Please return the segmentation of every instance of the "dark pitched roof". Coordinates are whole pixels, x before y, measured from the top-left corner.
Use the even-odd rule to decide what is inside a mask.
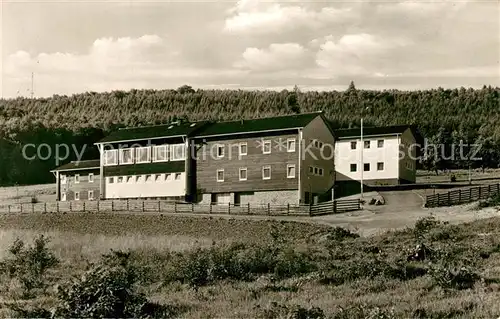
[[[141,140],[157,138],[179,136],[188,136],[208,123],[207,121],[193,123],[187,122],[177,124],[173,123],[161,125],[127,128],[123,128],[113,132],[109,135],[99,141],[98,143],[116,142],[125,141]]]
[[[417,138],[419,134],[415,127],[410,125],[396,125],[392,126],[372,127],[363,127],[363,135],[366,136],[386,135],[397,134],[401,134],[408,129],[411,129],[413,134]],[[352,128],[350,129],[335,129],[334,132],[336,137],[338,138],[359,137],[361,132],[360,128]]]
[[[56,168],[51,171],[58,171],[77,170],[92,169],[96,169],[100,167],[100,160],[98,159],[96,160],[75,161],[72,161],[68,163]]]
[[[305,127],[307,125],[318,116],[322,114],[321,112],[316,112],[310,113],[289,115],[274,117],[251,119],[223,122],[219,122],[208,125],[196,132],[196,136],[202,137],[203,136],[226,135],[230,134],[269,131],[273,131],[297,128]]]

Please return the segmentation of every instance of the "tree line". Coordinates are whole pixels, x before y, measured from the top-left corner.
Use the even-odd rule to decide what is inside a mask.
[[[29,143],[38,144],[45,143],[53,147],[63,143],[73,145],[80,149],[86,144],[85,158],[96,158],[98,152],[92,144],[111,131],[120,127],[162,124],[178,119],[193,121],[206,120],[234,120],[309,112],[321,110],[337,129],[357,127],[362,116],[367,126],[410,124],[416,125],[424,137],[430,142],[444,145],[444,154],[435,154],[431,151],[424,151],[421,166],[426,169],[438,171],[443,169],[461,167],[499,167],[500,158],[500,87],[485,86],[481,89],[464,88],[411,91],[389,90],[380,91],[370,90],[358,90],[352,82],[347,91],[302,92],[296,87],[290,90],[276,91],[212,90],[195,89],[186,85],[177,89],[114,91],[102,93],[90,92],[68,96],[64,95],[55,95],[49,98],[30,99],[22,97],[0,100],[0,185],[40,183],[54,181],[50,172],[56,165],[54,160],[26,160],[22,153],[23,146]],[[476,156],[483,160],[466,161],[448,156],[461,141],[466,144],[483,145]],[[73,153],[66,161],[76,159]]]

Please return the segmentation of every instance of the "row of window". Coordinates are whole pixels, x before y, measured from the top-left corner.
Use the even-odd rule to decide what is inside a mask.
[[[94,192],[95,191],[92,190],[88,191],[88,200],[94,200]],[[80,193],[81,192],[78,191],[74,192],[74,200],[80,200]],[[67,196],[66,192],[62,192],[61,195],[61,200],[64,201],[66,200],[66,196]]]
[[[88,181],[89,183],[93,183],[94,181],[94,175],[93,173],[89,173],[88,176]],[[65,175],[61,175],[61,184],[66,184],[68,179],[69,178]],[[80,174],[75,174],[74,179],[75,184],[81,183],[80,182]]]
[[[263,180],[267,180],[271,179],[271,166],[263,166],[262,169],[262,178]],[[287,178],[295,178],[296,174],[296,171],[295,164],[290,164],[288,165],[287,166]],[[246,181],[248,178],[248,169],[245,167],[241,168],[239,168],[239,180],[242,181]],[[216,173],[216,178],[217,182],[224,182],[225,178],[225,170],[223,169],[218,169]]]
[[[313,167],[314,166],[309,166],[309,173],[310,175],[323,176],[324,174],[323,168]]]
[[[171,145],[165,145],[129,148],[118,149],[114,150],[104,150],[104,166],[123,164],[146,163],[155,162],[178,161],[185,160],[186,154],[186,149],[184,144],[175,144]]]
[[[384,169],[384,163],[382,162],[378,162],[377,165],[377,171],[383,171]],[[355,163],[351,164],[350,165],[350,171],[353,172],[357,172],[357,164]],[[370,171],[370,163],[364,163],[363,166],[364,166],[363,169],[365,171]]]
[[[270,140],[262,140],[262,153],[265,154],[271,154],[272,150],[272,141]],[[288,138],[290,139],[287,139],[286,146],[287,152],[295,152],[296,150],[296,139],[292,138]],[[247,142],[241,142],[238,146],[239,154],[240,156],[247,155],[248,153],[248,147]],[[225,156],[225,153],[226,145],[222,144],[217,144],[217,157],[221,158]]]
[[[175,180],[181,180],[181,173],[167,173],[165,174],[152,174],[128,176],[121,176],[107,177],[107,181],[109,184],[118,183],[138,183],[155,181],[156,182],[167,182]]]
[[[370,149],[371,145],[371,140],[365,140],[364,143],[364,148],[366,149]],[[383,148],[384,146],[384,140],[377,140],[377,148]],[[357,148],[357,141],[352,141],[350,145],[351,145],[351,149],[354,150]]]

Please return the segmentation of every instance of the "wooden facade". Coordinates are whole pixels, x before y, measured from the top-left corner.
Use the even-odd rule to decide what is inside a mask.
[[[298,137],[298,130],[292,131],[261,133],[212,137],[203,139],[204,145],[198,152],[196,170],[198,190],[204,193],[220,193],[279,190],[298,190],[298,162],[299,158]],[[263,169],[270,167],[270,179],[263,179]],[[295,172],[293,177],[289,177],[286,169],[292,164]],[[293,151],[288,151],[287,142],[292,140],[295,146]],[[262,145],[266,142],[270,144],[270,153],[265,152]],[[224,147],[224,156],[218,156],[218,147]],[[218,180],[218,170],[223,170],[223,180]],[[246,170],[245,178],[240,179],[240,169]],[[246,149],[246,154],[240,154],[240,148]]]
[[[59,184],[58,200],[66,201],[77,200],[95,200],[99,199],[100,181],[99,168],[93,169],[61,171],[58,172],[59,176],[58,184]]]

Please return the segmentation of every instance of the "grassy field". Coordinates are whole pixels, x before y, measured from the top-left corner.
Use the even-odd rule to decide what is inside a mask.
[[[500,218],[492,218],[454,226],[431,218],[419,220],[415,227],[364,238],[342,229],[310,224],[289,222],[154,216],[89,214],[56,215],[50,214],[0,215],[0,259],[15,265],[8,249],[18,236],[29,246],[39,233],[51,237],[46,253],[52,253],[60,262],[48,270],[44,278],[46,289],[34,289],[25,294],[22,278],[2,271],[0,286],[0,303],[15,303],[23,309],[53,308],[95,303],[93,317],[99,317],[98,305],[120,305],[99,286],[102,281],[112,287],[125,278],[115,269],[135,270],[138,275],[131,291],[144,294],[150,301],[168,308],[159,317],[199,318],[493,318],[500,315]],[[79,279],[77,287],[80,296],[64,297],[58,296],[54,287],[63,284],[75,276]],[[128,250],[132,253],[126,259],[116,255],[103,260],[102,255],[111,249]],[[20,316],[11,307],[4,306],[0,313],[4,317]],[[91,263],[115,270],[107,272],[90,267]],[[87,291],[102,298],[80,299]],[[120,267],[109,263],[109,258],[120,261]],[[73,317],[91,313],[82,311],[67,316]],[[86,272],[85,279],[78,277]],[[42,259],[39,249],[37,259]],[[28,312],[25,316],[36,316]]]

